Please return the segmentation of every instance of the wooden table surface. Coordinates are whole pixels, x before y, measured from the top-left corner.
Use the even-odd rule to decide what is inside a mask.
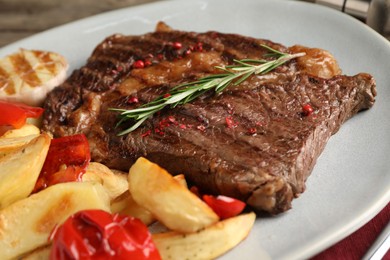
[[[48,29],[79,19],[103,12],[120,8],[133,6],[157,1],[159,0],[0,0],[0,48],[10,43]]]

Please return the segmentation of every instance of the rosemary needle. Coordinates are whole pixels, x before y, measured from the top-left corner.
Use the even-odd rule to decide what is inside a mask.
[[[157,112],[168,106],[172,108],[192,101],[203,94],[213,89],[216,93],[220,93],[230,85],[237,85],[243,82],[252,75],[265,74],[282,65],[288,61],[295,58],[300,57],[305,55],[305,53],[298,53],[294,54],[284,53],[265,45],[260,45],[270,52],[264,56],[275,58],[272,60],[262,60],[252,59],[234,60],[235,64],[226,66],[216,66],[215,68],[221,70],[222,74],[216,74],[204,77],[192,82],[182,84],[173,88],[166,94],[157,98],[154,100],[135,109],[130,110],[111,108],[108,110],[120,112],[120,120],[117,126],[128,120],[133,120],[134,124],[129,128],[119,133],[119,136],[127,134],[135,130],[147,119]]]

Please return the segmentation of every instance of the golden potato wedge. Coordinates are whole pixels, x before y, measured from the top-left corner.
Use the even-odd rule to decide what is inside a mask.
[[[1,158],[0,159],[0,209],[1,209],[21,199],[25,198],[30,194],[34,187],[43,165],[50,145],[50,138],[47,134],[42,134],[27,144]]]
[[[48,245],[41,247],[37,248],[18,258],[18,259],[23,260],[48,260],[50,256],[51,246],[52,245]]]
[[[188,187],[187,183],[185,179],[185,176],[182,174],[178,174],[180,175],[175,175],[173,178],[182,186],[188,189]]]
[[[139,218],[145,225],[149,225],[155,221],[156,220],[150,211],[136,203],[130,194],[129,191],[128,191],[123,194],[115,199],[111,204],[111,212],[114,213],[118,213],[126,215],[130,215],[134,217]]]
[[[39,136],[40,135],[28,135],[28,136],[9,138],[0,138],[0,158],[4,157],[4,156],[13,151],[25,145],[35,138]]]
[[[111,202],[110,208],[112,213],[120,213],[124,211],[128,206],[128,201],[129,197],[131,198],[131,202],[136,205],[139,206],[139,205],[135,203],[135,202],[131,197],[130,193],[127,190],[126,192],[122,194],[113,200]],[[129,204],[131,204],[130,202]]]
[[[219,218],[212,209],[207,206],[204,202],[177,181],[166,171],[157,165],[144,158],[139,158],[136,162],[130,169],[128,178],[129,180],[129,191],[136,203],[144,207],[148,210],[161,222],[170,229],[176,231],[186,233],[195,232],[217,222]]]
[[[102,184],[109,196],[111,200],[119,196],[128,190],[128,186],[127,175],[122,173],[117,170],[115,175],[109,168],[102,164],[94,162],[91,162],[87,168],[86,173],[82,177],[83,182],[96,182]]]
[[[109,198],[102,185],[97,183],[69,182],[54,185],[15,203],[0,211],[0,259],[10,259],[24,254],[34,249],[48,244],[48,238],[55,225],[62,223],[72,214],[84,209],[101,209],[109,212]]]
[[[40,133],[40,129],[34,125],[30,124],[25,124],[25,125],[18,129],[12,129],[5,132],[0,138],[14,138],[27,136],[32,135],[39,135]]]
[[[176,232],[170,232],[155,234],[152,235],[153,240],[163,260],[168,259],[174,260],[189,259],[195,260],[198,259],[213,259],[225,253],[234,247],[247,237],[254,223],[256,216],[254,213],[248,213],[221,221],[198,232],[190,234],[183,234]]]
[[[124,172],[119,170],[113,169],[109,169],[116,175],[122,175],[126,176],[126,180],[127,182],[127,177],[128,173],[126,172]]]
[[[136,217],[140,219],[145,225],[149,225],[156,221],[151,212],[136,203],[129,192],[127,191],[115,199],[111,203],[111,213],[119,213]],[[183,187],[187,187],[187,184],[183,174],[174,176],[174,179],[180,183]],[[117,171],[113,170],[114,174]]]

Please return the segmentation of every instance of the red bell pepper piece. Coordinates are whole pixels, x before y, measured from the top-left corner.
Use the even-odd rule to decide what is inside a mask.
[[[24,104],[18,103],[13,103],[4,101],[0,101],[0,126],[12,126],[15,128],[21,128],[26,122],[27,118],[38,118],[43,114],[44,109],[39,107],[34,107],[28,106]]]
[[[225,219],[228,218],[233,217],[241,213],[245,207],[245,203],[239,200],[232,198],[226,196],[220,195],[216,197],[211,195],[203,195],[203,199],[213,210],[221,219]]]
[[[69,136],[53,139],[51,142],[47,156],[36,184],[33,192],[36,192],[54,184],[75,181],[81,181],[82,176],[85,172],[91,158],[89,146],[87,138],[82,133],[77,135]]]
[[[77,213],[66,220],[61,226],[54,229],[49,239],[53,241],[50,257],[51,260],[80,259],[115,259],[154,260],[161,259],[160,255],[153,242],[151,235],[146,227],[139,219],[129,216],[124,216],[117,214],[111,214],[101,210],[85,210]]]

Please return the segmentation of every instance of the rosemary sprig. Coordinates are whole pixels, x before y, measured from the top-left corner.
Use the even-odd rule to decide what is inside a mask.
[[[129,110],[112,108],[109,110],[120,112],[119,118],[121,118],[117,125],[118,126],[128,120],[133,120],[134,124],[129,128],[119,133],[119,136],[127,134],[135,130],[146,120],[154,114],[168,106],[172,108],[192,101],[213,88],[216,93],[220,93],[230,85],[238,85],[246,80],[252,75],[265,74],[280,66],[290,60],[305,55],[305,53],[290,54],[281,52],[265,45],[260,45],[270,52],[264,56],[275,58],[272,60],[262,60],[252,59],[234,60],[235,64],[227,66],[216,66],[215,68],[221,70],[222,74],[216,74],[204,77],[196,81],[182,84],[173,88],[166,94],[157,98],[153,101],[143,105],[138,108]]]

